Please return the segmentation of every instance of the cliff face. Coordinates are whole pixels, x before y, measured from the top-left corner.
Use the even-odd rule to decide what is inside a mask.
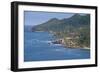
[[[59,41],[55,41],[54,43],[58,43],[59,42],[63,44],[68,47],[77,48],[77,47],[79,48],[90,47],[90,15],[88,14],[84,15],[77,14],[73,15],[73,16],[69,18],[65,18],[60,20],[56,18],[53,18],[48,21],[44,23],[39,24],[41,25],[34,26],[32,27],[32,31],[47,31],[53,34],[55,34],[53,35],[57,37],[55,38],[62,39],[63,42],[62,43],[59,39]]]

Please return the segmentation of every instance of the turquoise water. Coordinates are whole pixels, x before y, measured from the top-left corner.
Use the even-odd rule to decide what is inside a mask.
[[[55,60],[65,60],[80,59],[89,59],[90,57],[90,51],[88,50],[82,49],[80,48],[81,49],[77,48],[79,49],[75,48],[77,49],[73,48],[66,48],[64,47],[60,44],[52,44],[51,41],[55,40],[55,37],[51,34],[47,32],[33,32],[25,31],[24,36],[24,60],[25,62],[32,61],[40,61]]]

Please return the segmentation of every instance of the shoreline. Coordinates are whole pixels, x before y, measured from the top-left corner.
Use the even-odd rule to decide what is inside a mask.
[[[90,48],[88,47],[68,47],[62,44],[61,44],[63,47],[73,49],[79,49],[90,50]]]
[[[58,38],[51,43],[56,44],[60,44],[66,48],[68,48],[79,49],[77,48],[81,49],[79,48],[89,50],[91,49],[88,47],[82,46],[84,47],[82,47],[74,42],[73,43],[72,45],[69,41],[68,43],[68,41],[66,42],[67,41],[62,38]]]
[[[56,34],[56,32],[50,31],[34,31],[35,32],[47,32],[53,35],[53,37],[56,37],[56,39],[52,41],[52,44],[61,44],[63,47],[68,48],[72,49],[70,48],[75,49],[81,49],[90,50],[90,48],[88,47],[81,47],[77,45],[74,45],[74,47],[70,45],[70,43],[69,42],[65,42],[64,38],[58,38]],[[67,38],[67,37],[66,36],[66,38]],[[68,41],[68,40],[67,39],[67,41]],[[74,44],[75,44],[75,43],[74,42]],[[68,45],[68,46],[67,47],[67,45]],[[75,48],[75,46],[76,46],[76,47]],[[32,32],[33,32],[33,31],[32,31]]]

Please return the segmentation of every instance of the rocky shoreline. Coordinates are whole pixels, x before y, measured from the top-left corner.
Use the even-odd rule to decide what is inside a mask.
[[[61,44],[66,48],[79,48],[88,49],[89,50],[91,48],[87,47],[78,46],[77,43],[73,42],[72,41],[67,39],[67,41],[66,43],[64,39],[58,39],[51,42],[54,44]]]

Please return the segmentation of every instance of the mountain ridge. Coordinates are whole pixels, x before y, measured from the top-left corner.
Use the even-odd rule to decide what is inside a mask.
[[[83,15],[76,14],[71,17],[69,18],[60,19],[62,20],[55,18],[53,18],[45,22],[38,25],[32,27],[32,31],[42,31],[40,30],[44,31],[42,30],[46,31],[53,30],[53,28],[60,28],[65,29],[63,28],[72,26],[76,27],[80,27],[85,25],[89,25],[90,24],[89,20],[90,22],[90,17],[89,19],[90,15],[88,15],[88,14],[83,16]]]

